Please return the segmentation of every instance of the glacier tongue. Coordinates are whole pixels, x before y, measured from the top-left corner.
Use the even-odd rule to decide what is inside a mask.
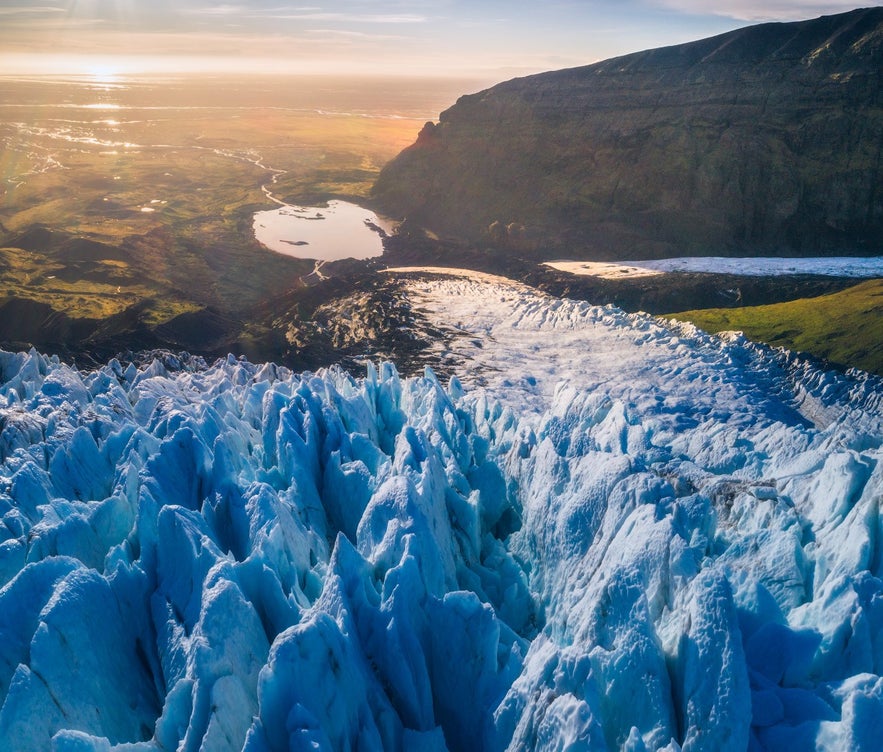
[[[423,378],[401,379],[388,363],[356,380],[334,369],[315,376],[229,358],[213,365],[168,355],[141,369],[115,362],[88,374],[36,353],[0,354],[0,749],[95,751],[361,749],[376,750],[621,749],[634,750],[877,749],[883,728],[883,598],[880,501],[883,496],[880,384],[867,376],[829,374],[781,353],[618,310],[551,298],[484,275],[456,279],[420,277],[408,282],[408,295],[438,326],[456,327],[438,360],[461,375],[444,388],[429,370]]]

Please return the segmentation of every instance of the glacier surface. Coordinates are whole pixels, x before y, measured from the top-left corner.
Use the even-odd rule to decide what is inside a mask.
[[[345,750],[873,750],[883,737],[883,557],[881,524],[883,416],[880,381],[864,375],[828,373],[787,354],[756,347],[738,336],[713,337],[686,326],[545,296],[481,274],[456,278],[415,277],[406,287],[413,306],[451,332],[437,362],[462,374],[443,386],[432,373],[404,380],[386,363],[359,380],[333,368],[314,376],[230,358],[213,364],[165,354],[141,369],[116,362],[86,373],[37,353],[0,353],[0,749],[17,751],[95,752]]]

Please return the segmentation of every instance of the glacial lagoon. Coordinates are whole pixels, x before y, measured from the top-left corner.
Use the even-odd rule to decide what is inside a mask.
[[[392,221],[379,217],[372,211],[346,201],[332,200],[326,206],[312,207],[285,205],[275,209],[257,212],[254,216],[253,226],[255,237],[260,243],[273,251],[298,258],[332,261],[349,258],[364,259],[379,256],[383,253],[382,238],[395,228]]]

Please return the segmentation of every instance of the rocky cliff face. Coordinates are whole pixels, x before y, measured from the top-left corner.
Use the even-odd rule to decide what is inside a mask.
[[[375,186],[374,197],[382,209],[442,234],[548,256],[563,254],[596,258],[649,257],[684,254],[880,252],[883,229],[883,8],[872,8],[805,22],[754,26],[698,42],[638,53],[583,67],[512,80],[460,100],[420,133],[418,140],[385,168]]]

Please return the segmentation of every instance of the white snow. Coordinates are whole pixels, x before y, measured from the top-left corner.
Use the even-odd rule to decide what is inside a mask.
[[[387,363],[358,381],[334,369],[313,376],[228,358],[213,365],[166,356],[141,369],[116,363],[85,373],[33,352],[0,354],[0,749],[123,752],[326,749],[401,750],[600,749],[651,750],[876,749],[883,716],[883,565],[879,506],[883,493],[883,412],[878,379],[822,372],[786,354],[639,315],[546,297],[502,279],[465,272],[448,279],[425,271],[404,278],[410,303],[449,335],[437,356],[462,375],[444,388],[433,375],[403,381]]]
[[[680,257],[655,260],[611,262],[595,262],[562,260],[544,263],[545,265],[560,271],[576,275],[594,276],[605,279],[623,279],[655,276],[672,272],[684,272],[754,276],[815,275],[864,278],[883,277],[883,256],[865,257],[831,257],[809,258],[785,257],[712,257]]]

